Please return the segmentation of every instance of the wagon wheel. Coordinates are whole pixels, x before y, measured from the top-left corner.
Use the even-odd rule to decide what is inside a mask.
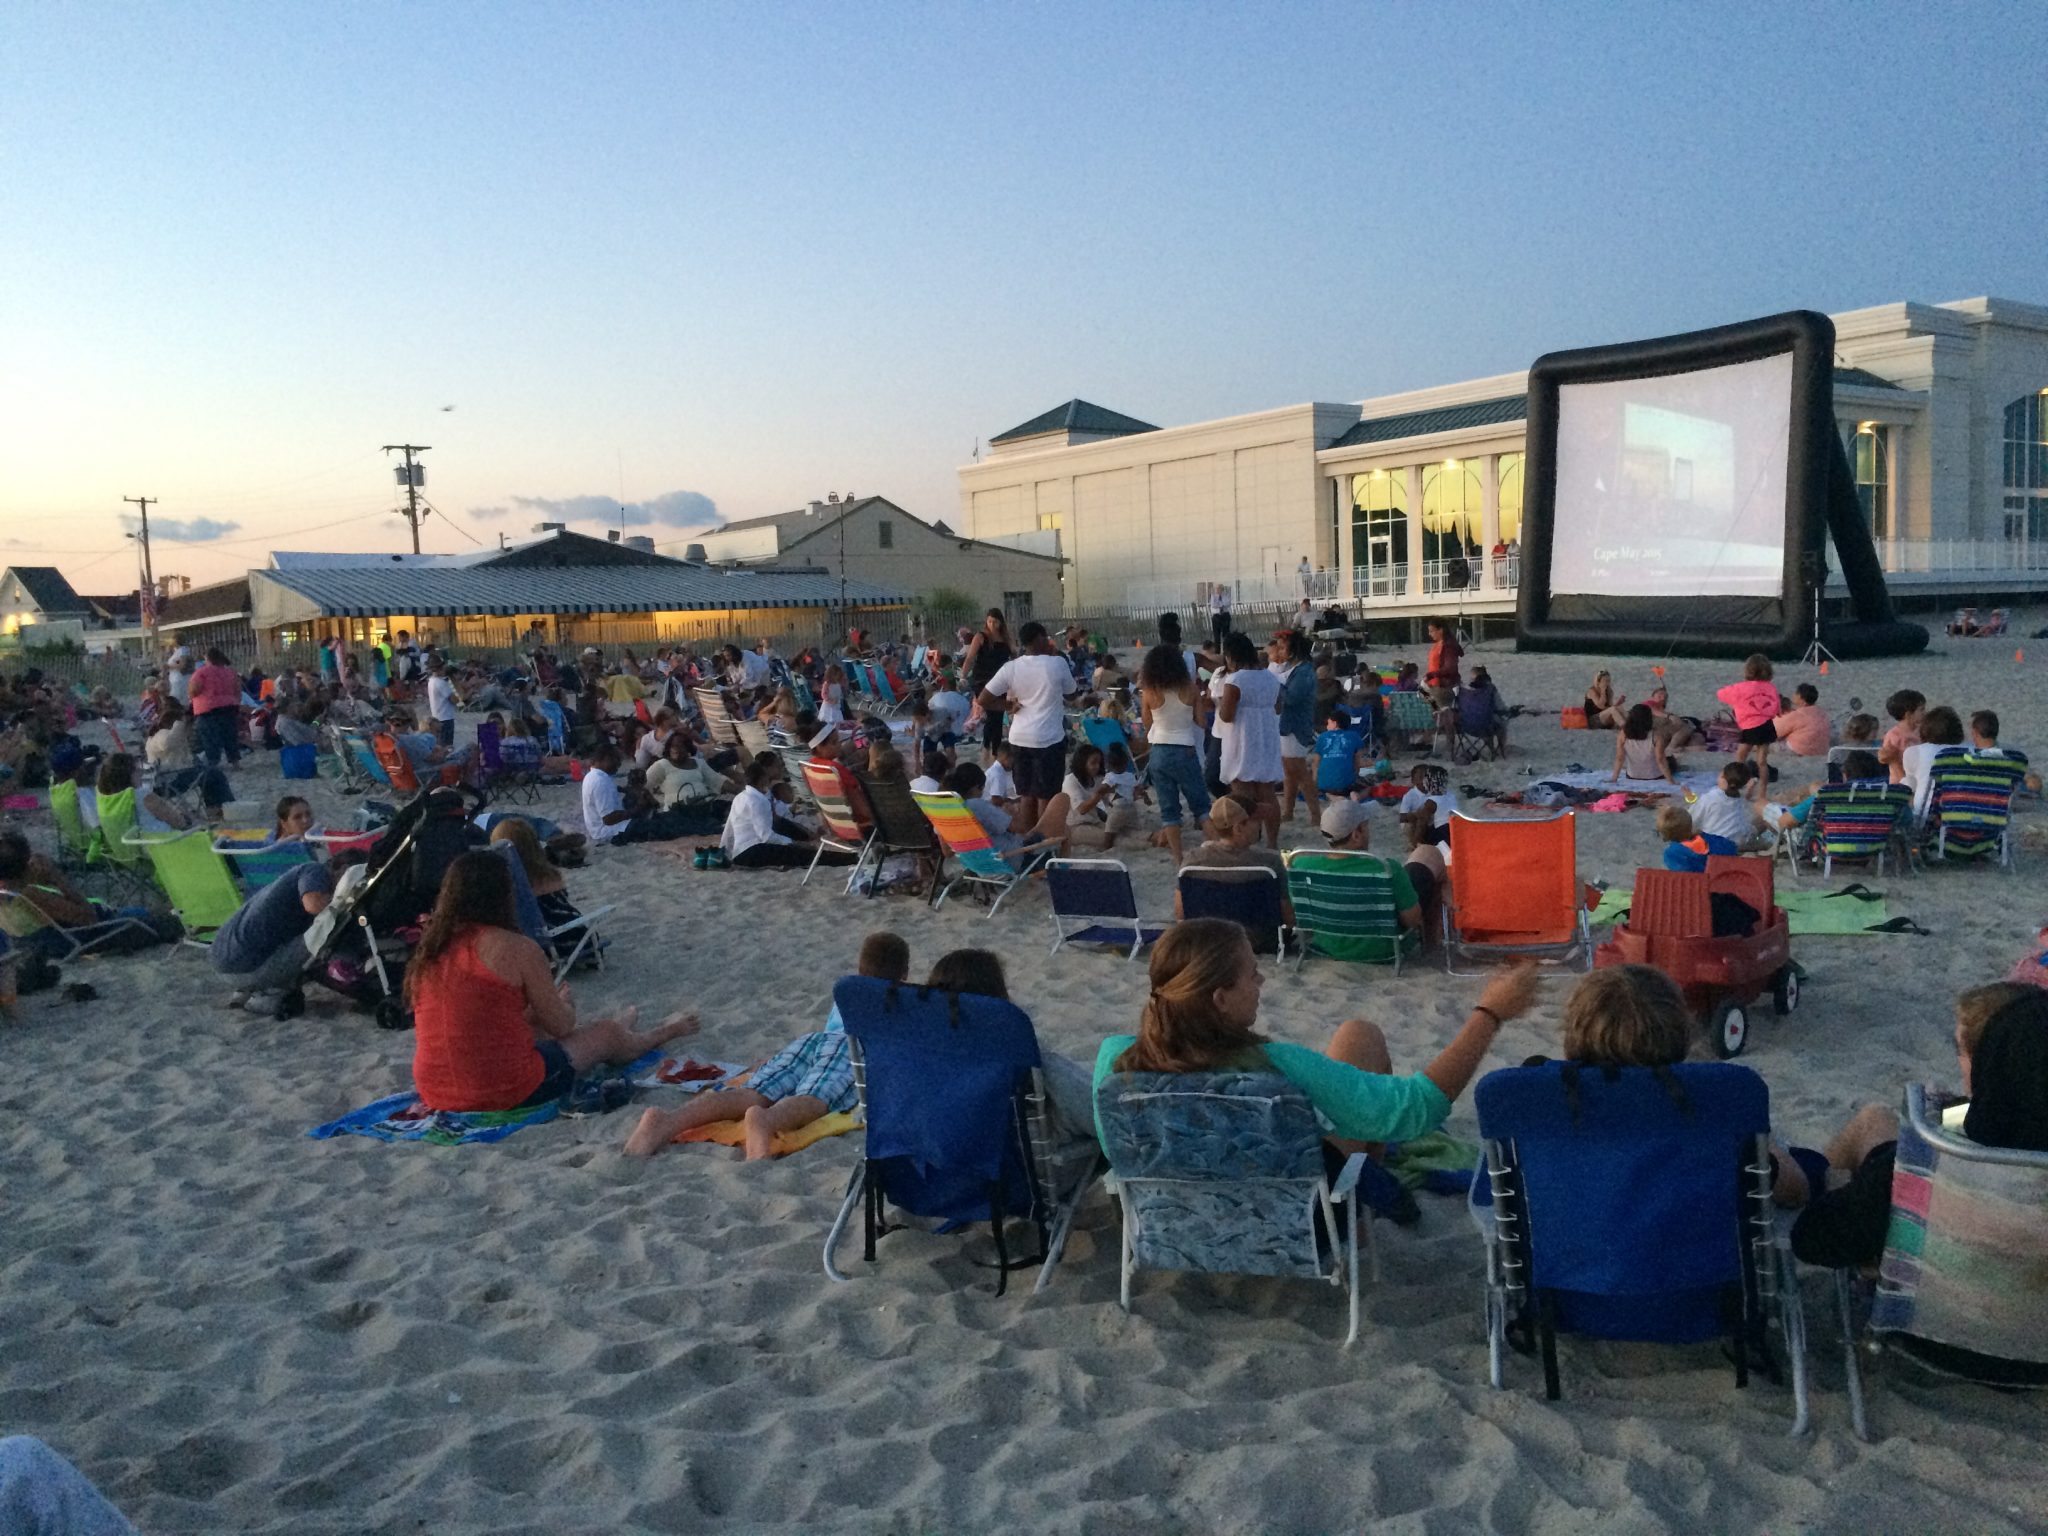
[[[1718,1056],[1724,1060],[1740,1055],[1746,1044],[1748,1029],[1747,1013],[1744,1005],[1730,998],[1725,998],[1716,1004],[1708,1018],[1708,1035]]]
[[[1795,1012],[1799,1002],[1800,981],[1796,968],[1788,964],[1777,973],[1773,980],[1773,1000],[1776,1013],[1782,1016]]]

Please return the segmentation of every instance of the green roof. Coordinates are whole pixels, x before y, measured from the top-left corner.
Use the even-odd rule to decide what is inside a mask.
[[[1108,435],[1128,435],[1159,430],[1156,426],[1076,398],[1029,420],[988,440],[993,444],[1061,431]]]
[[[1833,380],[1836,385],[1850,385],[1859,387],[1892,390],[1900,390],[1901,386],[1861,368],[1839,366],[1833,369]]]
[[[1330,447],[1346,447],[1481,426],[1512,423],[1524,420],[1526,415],[1526,394],[1499,398],[1360,421],[1334,442]]]

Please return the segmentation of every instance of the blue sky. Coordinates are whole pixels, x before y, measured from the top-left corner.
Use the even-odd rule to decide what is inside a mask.
[[[120,497],[150,493],[185,541],[159,541],[156,567],[215,580],[283,548],[404,548],[384,442],[429,443],[430,549],[521,533],[554,505],[583,516],[623,495],[664,542],[708,502],[729,519],[789,508],[832,490],[885,494],[924,517],[957,515],[956,469],[985,438],[1075,394],[1164,425],[1313,399],[1343,400],[1514,369],[1550,348],[1633,339],[1776,311],[1995,294],[2048,304],[2048,140],[2039,106],[2048,6],[1187,5],[58,5],[22,0],[0,10],[0,563],[58,563],[87,591],[133,585]]]

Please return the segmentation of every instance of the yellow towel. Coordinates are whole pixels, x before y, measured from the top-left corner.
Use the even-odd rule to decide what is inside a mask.
[[[778,1157],[789,1155],[819,1140],[840,1135],[862,1128],[862,1123],[852,1113],[829,1113],[794,1131],[779,1133],[774,1143],[774,1155]],[[741,1120],[715,1122],[685,1130],[675,1137],[676,1142],[713,1142],[730,1147],[744,1144],[745,1132]]]

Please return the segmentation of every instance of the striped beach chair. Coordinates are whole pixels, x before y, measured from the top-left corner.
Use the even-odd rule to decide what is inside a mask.
[[[818,852],[800,884],[807,884],[824,850],[830,849],[852,853],[857,857],[843,889],[850,891],[866,864],[876,836],[873,824],[863,818],[850,799],[837,766],[830,763],[807,760],[800,765],[804,782],[824,824],[824,830],[818,841]]]
[[[1433,741],[1437,727],[1437,711],[1429,699],[1416,692],[1395,691],[1386,697],[1387,728],[1390,739],[1395,739],[1395,732],[1406,733],[1409,745],[1426,744]]]
[[[1874,1341],[1892,1340],[1926,1366],[1962,1374],[1952,1350],[2021,1369],[1997,1373],[2015,1384],[2048,1384],[2048,1153],[1983,1146],[1944,1129],[1923,1085],[1908,1088],[1892,1181],[1892,1215],[1869,1322]],[[1870,1437],[1852,1317],[1856,1289],[1850,1269],[1835,1272],[1853,1428],[1860,1439]],[[1913,1350],[1914,1341],[1940,1347],[1934,1352]]]
[[[1360,963],[1393,964],[1397,975],[1403,958],[1419,949],[1420,932],[1401,928],[1390,863],[1364,851],[1303,849],[1290,852],[1284,857],[1299,943],[1296,970],[1303,968],[1311,954]]]
[[[1811,814],[1813,825],[1811,848],[1825,875],[1831,875],[1834,861],[1873,862],[1878,873],[1884,873],[1886,855],[1893,850],[1911,813],[1912,791],[1904,784],[1893,785],[1884,780],[1862,780],[1817,789]]]
[[[1052,843],[1019,850],[1008,856],[998,852],[984,829],[959,795],[949,792],[913,794],[917,804],[931,822],[945,851],[959,865],[959,872],[949,881],[945,879],[943,860],[931,904],[940,907],[956,885],[965,884],[995,891],[987,916],[992,918],[1005,899],[1058,850]]]
[[[1938,754],[1930,768],[1930,788],[1925,838],[1928,858],[1970,860],[1991,856],[1999,867],[2013,868],[2010,828],[2011,801],[2026,779],[2027,759],[2017,753],[1963,751]]]

